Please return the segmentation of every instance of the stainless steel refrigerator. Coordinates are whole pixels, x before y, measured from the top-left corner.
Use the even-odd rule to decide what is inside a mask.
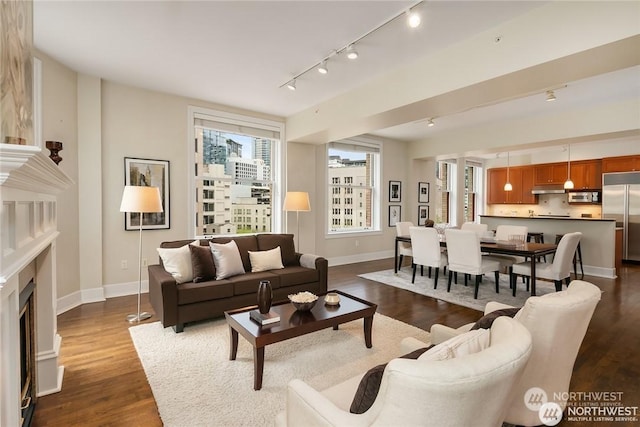
[[[640,172],[625,172],[621,173],[603,173],[602,218],[608,218],[615,219],[618,227],[623,227],[623,254],[622,258],[625,260],[640,261]]]

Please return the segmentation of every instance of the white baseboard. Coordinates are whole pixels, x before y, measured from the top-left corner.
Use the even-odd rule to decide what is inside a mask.
[[[586,275],[614,279],[616,278],[616,269],[614,268],[595,267],[593,266],[584,265],[584,274]],[[579,275],[581,272],[580,267],[578,264],[577,269]]]
[[[383,259],[390,258],[394,257],[394,250],[388,250],[386,251],[372,252],[346,256],[342,257],[337,257],[327,258],[329,266],[334,266],[350,264],[361,262],[377,260]]]
[[[59,315],[83,304],[105,301],[105,299],[123,296],[136,295],[138,291],[138,281],[106,285],[104,287],[81,290],[60,298],[57,301],[57,308],[56,313]],[[142,293],[148,293],[148,280],[143,280],[141,284]]]

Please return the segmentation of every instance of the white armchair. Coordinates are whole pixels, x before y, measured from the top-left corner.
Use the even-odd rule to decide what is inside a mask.
[[[579,349],[596,306],[601,296],[601,291],[596,285],[580,280],[573,280],[567,290],[538,297],[530,297],[514,318],[524,325],[532,335],[533,347],[531,358],[515,391],[504,421],[515,425],[532,426],[541,424],[538,413],[527,408],[524,402],[524,396],[527,390],[533,387],[539,387],[545,391],[549,400],[557,403],[564,409],[567,400],[553,400],[554,393],[565,396],[568,391],[574,364]],[[474,324],[469,324],[455,329],[442,325],[434,324],[431,329],[431,342],[435,344],[468,331]],[[488,303],[485,309],[485,314],[508,306],[498,303]],[[419,342],[406,343],[405,351],[410,351],[420,346]]]
[[[349,408],[359,382],[359,376],[320,393],[300,380],[292,380],[288,386],[286,411],[279,414],[276,420],[276,426],[357,426],[386,425],[456,426],[469,425],[500,426],[504,417],[506,405],[529,357],[531,349],[531,336],[519,322],[506,317],[500,317],[491,326],[489,346],[478,352],[451,359],[438,361],[403,359],[394,359],[386,366],[376,400],[370,408],[362,414],[349,413]]]

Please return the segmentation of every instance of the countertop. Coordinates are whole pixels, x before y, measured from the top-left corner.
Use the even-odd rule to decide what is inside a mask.
[[[614,219],[602,218],[593,218],[571,217],[559,217],[537,216],[532,217],[528,216],[512,216],[490,215],[480,215],[480,217],[495,218],[500,218],[523,219],[533,219],[556,220],[567,220],[590,221],[615,221]]]

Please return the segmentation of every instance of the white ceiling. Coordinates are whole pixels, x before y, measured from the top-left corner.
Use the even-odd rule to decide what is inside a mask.
[[[313,70],[299,77],[295,93],[282,87],[289,79],[417,2],[403,1],[49,1],[35,0],[34,5],[34,43],[37,48],[77,71],[126,84],[280,116],[287,117],[355,88],[370,80],[500,24],[545,3],[522,1],[435,1],[421,4],[414,9],[421,13],[423,24],[415,30],[407,28],[403,15],[356,44],[361,57],[351,62],[343,54],[334,56],[328,61],[329,75],[323,76]],[[640,96],[640,73],[637,67],[575,83],[557,91],[558,102],[546,104],[539,95],[437,119],[437,126],[427,129],[426,122],[409,123],[378,131],[378,135],[404,140],[419,140],[435,132],[522,115],[535,115],[552,108],[560,109],[613,97]]]

